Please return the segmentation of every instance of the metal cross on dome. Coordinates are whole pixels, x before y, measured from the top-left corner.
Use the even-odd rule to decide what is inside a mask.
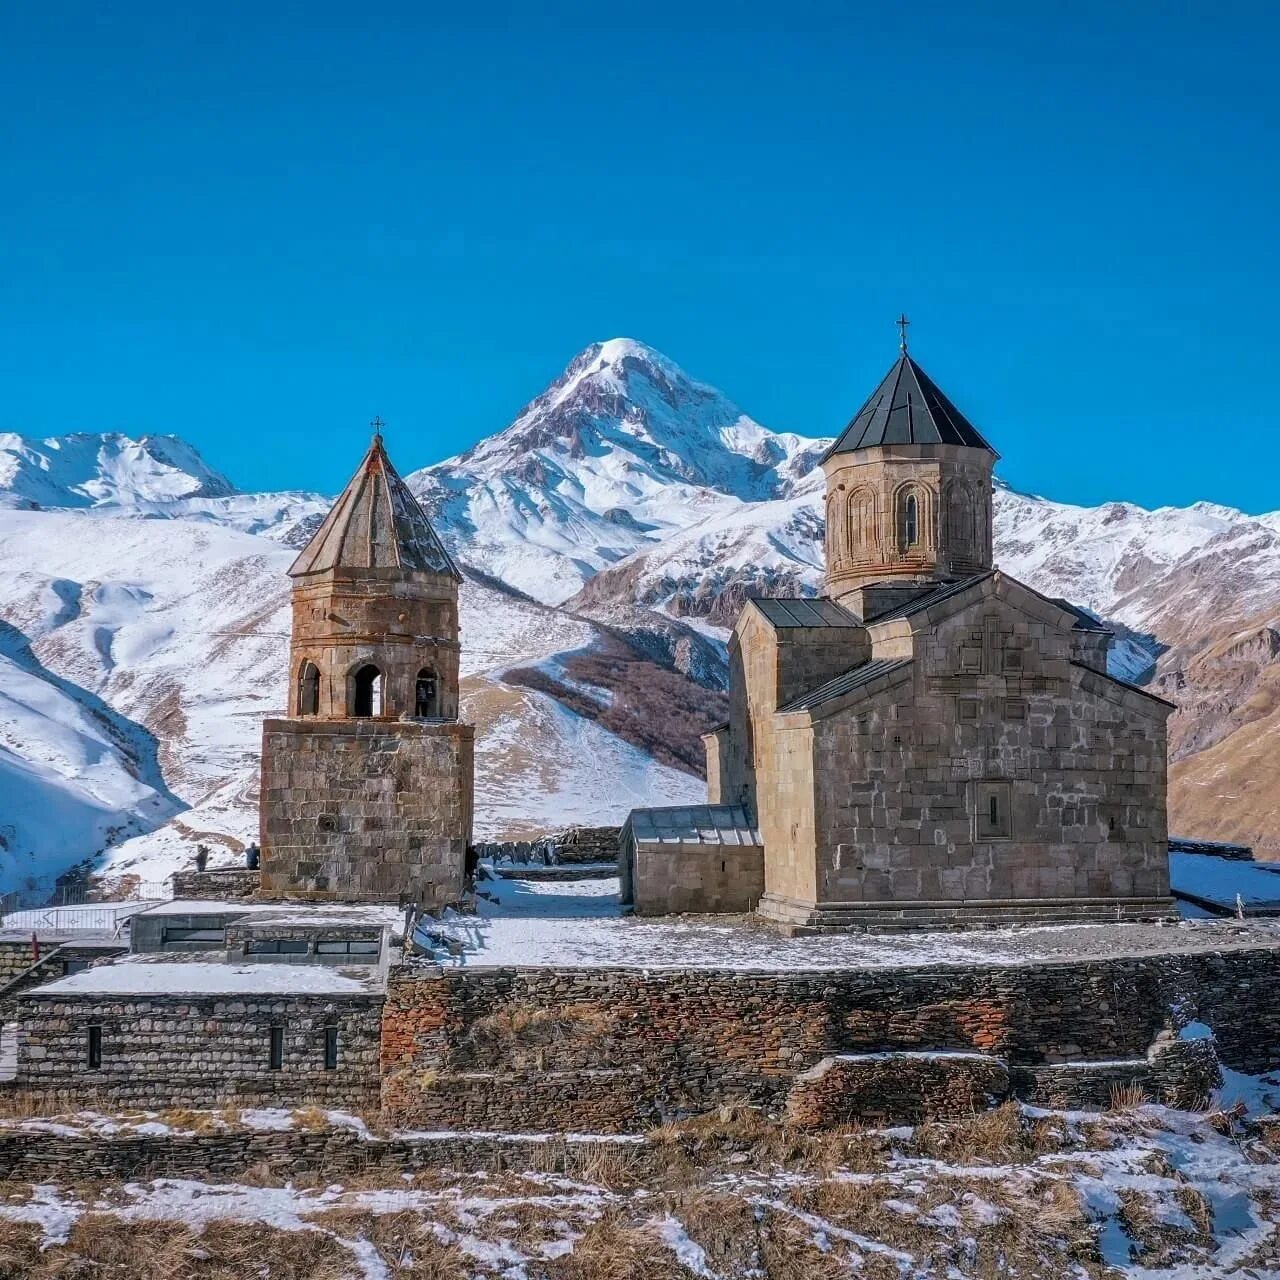
[[[910,322],[903,312],[896,322],[900,331],[900,350],[905,354],[907,350],[907,328]]]
[[[380,440],[382,435],[382,430],[385,424],[380,416],[376,416],[369,424],[373,429],[375,440]]]

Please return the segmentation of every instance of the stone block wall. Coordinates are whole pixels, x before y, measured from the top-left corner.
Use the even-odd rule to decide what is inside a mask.
[[[397,722],[369,719],[324,721],[307,718],[264,722],[261,804],[262,896],[417,902],[425,908],[457,902],[463,891],[466,849],[472,834],[474,728],[457,722]]]
[[[1011,1091],[1009,1072],[1004,1063],[990,1055],[952,1052],[948,1054],[894,1053],[828,1056],[797,1078],[786,1100],[786,1119],[799,1128],[829,1128],[854,1124],[913,1124],[928,1120],[960,1118],[1005,1102]]]
[[[204,899],[227,900],[250,899],[257,894],[260,883],[260,871],[243,868],[220,868],[206,871],[188,870],[175,872],[173,878],[173,896],[178,899]]]
[[[1187,1104],[1206,1097],[1217,1075],[1212,1041],[1179,1041],[1174,1030],[1197,1018],[1213,1029],[1223,1063],[1254,1074],[1280,1065],[1280,948],[1218,953],[1166,954],[1071,963],[806,972],[598,969],[443,969],[410,963],[391,969],[382,1028],[383,1107],[389,1123],[419,1128],[527,1131],[630,1132],[732,1102],[750,1102],[781,1116],[799,1079],[828,1057],[949,1051],[983,1055],[1005,1065],[1014,1094],[1049,1105],[1106,1106],[1114,1085],[1138,1085],[1152,1096]],[[903,1090],[926,1103],[961,1096],[972,1085],[904,1084],[882,1071],[879,1084],[864,1090],[858,1109],[877,1116],[905,1107]]]
[[[1171,915],[1167,865],[1167,705],[1072,661],[1072,615],[997,574],[966,593],[940,602],[919,615],[871,626],[875,655],[912,659],[843,702],[777,716],[771,776],[761,778],[761,829],[766,849],[766,914],[787,924],[945,923],[985,912],[996,919],[1090,911],[1101,917]],[[812,845],[807,821],[793,831],[792,814],[814,812]],[[988,831],[984,815],[994,799],[1001,821]],[[803,868],[816,861],[816,882],[807,894]]]
[[[231,996],[42,994],[37,990],[20,999],[18,1013],[25,1032],[19,1053],[18,1079],[21,1087],[42,1098],[110,1110],[127,1107],[322,1106],[364,1110],[377,1106],[381,996]],[[338,1028],[338,1069],[324,1070],[324,1028],[331,1024]],[[269,1067],[270,1027],[284,1027],[283,1063],[277,1071]],[[95,1070],[88,1065],[88,1027],[101,1026],[101,1065]]]
[[[628,852],[624,872],[624,901],[630,901],[637,915],[662,915],[686,912],[709,913],[749,913],[756,907],[764,888],[763,848],[756,846],[734,846],[717,844],[665,846],[638,843]]]

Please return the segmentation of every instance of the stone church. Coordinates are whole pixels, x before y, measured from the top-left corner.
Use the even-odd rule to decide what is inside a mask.
[[[461,575],[412,493],[392,466],[378,431],[359,468],[289,572],[293,584],[288,717],[263,723],[260,810],[261,886],[265,897],[416,902],[426,909],[457,901],[462,893],[473,811],[473,727],[458,721],[460,656],[458,598]]]
[[[707,736],[708,806],[634,811],[623,831],[623,896],[638,913],[751,910],[790,931],[851,926],[910,928],[1052,919],[1128,919],[1170,916],[1166,818],[1167,764],[1166,723],[1172,705],[1107,673],[1111,632],[1067,601],[1047,598],[992,566],[993,449],[905,350],[900,357],[822,460],[826,479],[826,570],[823,594],[815,599],[753,599],[744,606],[730,640],[730,719]]]

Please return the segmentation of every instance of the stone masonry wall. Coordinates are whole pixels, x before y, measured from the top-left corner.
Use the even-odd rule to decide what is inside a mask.
[[[1170,1029],[1197,1018],[1214,1028],[1222,1061],[1253,1074],[1280,1064],[1280,949],[1126,958],[1084,963],[786,973],[613,969],[442,969],[407,964],[391,970],[383,1023],[383,1106],[389,1123],[431,1128],[629,1132],[739,1100],[781,1113],[798,1077],[829,1056],[955,1050],[983,1053],[1006,1063],[1016,1092],[1058,1105],[1106,1103],[1112,1084],[1135,1083],[1162,1097],[1203,1094],[1211,1074],[1193,1049],[1170,1039]]]
[[[471,839],[474,729],[462,723],[295,719],[265,721],[263,730],[261,824],[262,896],[415,901],[427,908],[458,901],[463,891],[466,847]]]
[[[970,594],[941,602],[923,615],[873,628],[874,656],[912,657],[911,666],[899,669],[845,704],[777,717],[774,776],[760,780],[769,913],[782,920],[790,908],[838,924],[831,912],[892,913],[943,913],[988,905],[1015,912],[1021,904],[1095,905],[1099,913],[1121,908],[1140,915],[1168,910],[1165,705],[1071,662],[1071,640],[1058,608],[995,575]],[[784,815],[815,808],[817,880],[814,898],[804,898],[794,865],[809,847],[768,823],[768,808]],[[1002,816],[998,830],[985,831],[982,818],[993,797]]]
[[[429,1128],[634,1132],[669,1119],[742,1100],[780,1113],[797,1077],[830,1055],[961,1049],[1002,1059],[1027,1093],[1060,1063],[1097,1063],[1105,1082],[1076,1067],[1080,1102],[1105,1100],[1112,1083],[1162,1081],[1147,1053],[1166,1029],[1198,1017],[1215,1030],[1223,1060],[1236,1069],[1257,1072],[1280,1063],[1280,951],[1254,950],[1036,965],[775,973],[674,970],[441,969],[408,965],[391,970],[382,1035],[383,1105],[390,1123]],[[1061,1100],[1071,1098],[1070,1076],[1062,1071],[1043,1086]]]
[[[37,991],[20,999],[18,1012],[26,1033],[20,1048],[18,1079],[24,1090],[48,1099],[111,1109],[126,1107],[219,1107],[224,1105],[325,1106],[366,1110],[377,1104],[380,995],[331,997],[197,996],[43,996]],[[338,1027],[338,1067],[324,1070],[324,1027],[331,1023]],[[283,1064],[277,1071],[269,1068],[270,1027],[284,1026]],[[91,1070],[87,1061],[88,1026],[101,1025],[101,1067]]]

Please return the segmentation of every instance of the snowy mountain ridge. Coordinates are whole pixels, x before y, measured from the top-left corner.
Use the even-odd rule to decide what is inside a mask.
[[[620,818],[632,805],[696,800],[702,782],[652,759],[653,722],[631,737],[616,717],[607,729],[590,707],[614,705],[613,674],[642,659],[715,690],[722,682],[726,632],[747,595],[816,592],[823,567],[822,440],[771,431],[643,343],[621,338],[590,346],[501,433],[409,477],[453,554],[474,573],[463,589],[464,714],[477,724],[477,827],[485,836]],[[285,701],[289,562],[330,502],[309,492],[241,493],[178,437],[107,435],[0,440],[0,891],[59,871],[110,846],[110,867],[155,879],[188,859],[197,840],[233,855],[255,832],[258,724]],[[1256,518],[1212,502],[1150,510],[1119,502],[1087,509],[997,487],[996,563],[1043,592],[1079,602],[1118,629],[1113,672],[1146,681],[1187,708],[1171,722],[1176,823],[1185,833],[1253,839],[1280,852],[1280,815],[1266,797],[1275,791],[1280,698],[1280,511]],[[392,451],[411,458],[412,441],[400,440]]]

